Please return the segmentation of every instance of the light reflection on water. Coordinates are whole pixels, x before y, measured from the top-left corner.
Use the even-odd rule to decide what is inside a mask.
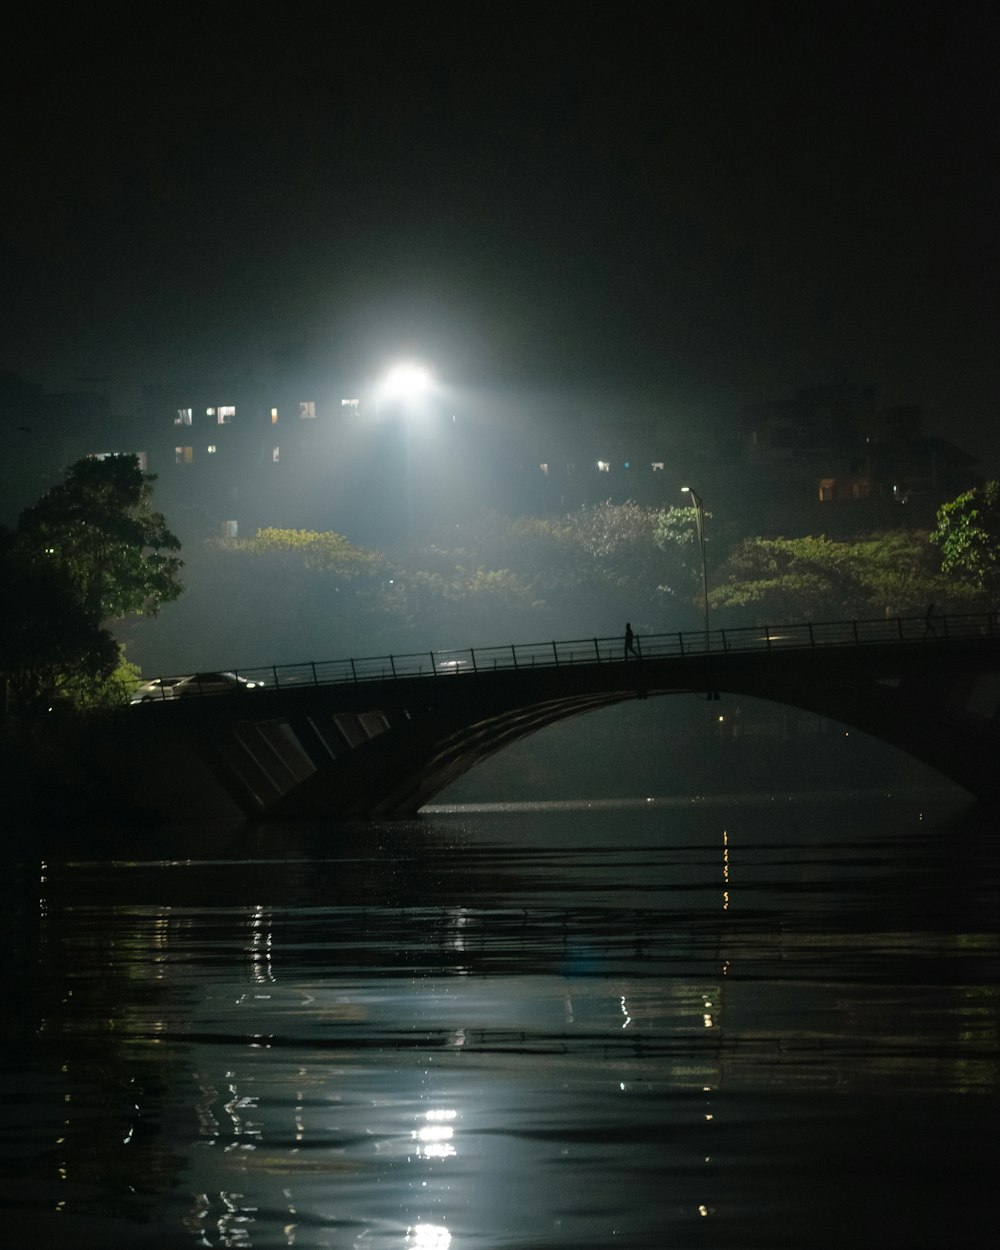
[[[827,798],[814,804],[663,804],[436,812],[412,824],[140,836],[85,855],[66,838],[16,854],[3,888],[8,928],[0,1146],[2,1225],[11,1244],[350,1248],[356,1250],[469,1250],[473,1247],[930,1246],[991,1244],[988,1204],[998,1088],[998,852],[992,829],[934,826],[909,799],[850,806]]]

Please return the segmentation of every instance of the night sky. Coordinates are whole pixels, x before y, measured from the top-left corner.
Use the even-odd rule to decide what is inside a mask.
[[[117,408],[128,407],[139,385],[185,378],[242,376],[288,347],[345,382],[362,382],[399,354],[420,355],[444,377],[468,386],[535,388],[559,401],[622,402],[695,424],[801,387],[846,379],[877,384],[883,403],[920,403],[929,427],[1000,468],[998,398],[998,39],[994,5],[973,3],[688,3],[658,6],[508,5],[369,5],[354,19],[340,6],[285,4],[267,21],[243,6],[97,7],[32,16],[6,49],[2,237],[5,301],[0,367],[57,388],[84,378],[110,379]]]

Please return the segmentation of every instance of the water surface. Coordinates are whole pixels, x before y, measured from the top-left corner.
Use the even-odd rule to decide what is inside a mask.
[[[6,933],[0,1151],[3,1244],[356,1248],[360,1250],[466,1250],[507,1247],[966,1247],[993,1244],[992,1189],[998,1107],[998,846],[994,829],[921,794],[437,809],[410,823],[84,835],[60,829],[15,844],[2,887]]]

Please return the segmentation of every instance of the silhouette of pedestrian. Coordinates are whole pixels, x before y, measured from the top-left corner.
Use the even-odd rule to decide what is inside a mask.
[[[637,659],[641,658],[634,644],[634,637],[631,625],[628,621],[626,624],[624,640],[624,658],[627,662],[630,654]]]
[[[930,603],[926,609],[925,618],[925,630],[924,637],[930,636],[936,636],[936,627],[933,618],[935,607],[934,603]]]

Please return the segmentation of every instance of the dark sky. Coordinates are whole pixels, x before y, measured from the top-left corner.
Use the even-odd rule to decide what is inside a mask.
[[[121,397],[137,384],[253,370],[281,345],[303,343],[310,359],[359,381],[401,351],[426,357],[442,375],[472,385],[535,385],[556,396],[616,393],[692,422],[795,388],[845,378],[878,384],[884,403],[921,403],[931,429],[1000,464],[998,401],[998,25],[989,3],[706,3],[662,5],[366,5],[363,18],[341,17],[347,6],[284,4],[266,21],[242,6],[90,7],[78,16],[37,17],[7,48],[1,250],[5,300],[0,366],[56,387],[80,377],[111,377]]]

